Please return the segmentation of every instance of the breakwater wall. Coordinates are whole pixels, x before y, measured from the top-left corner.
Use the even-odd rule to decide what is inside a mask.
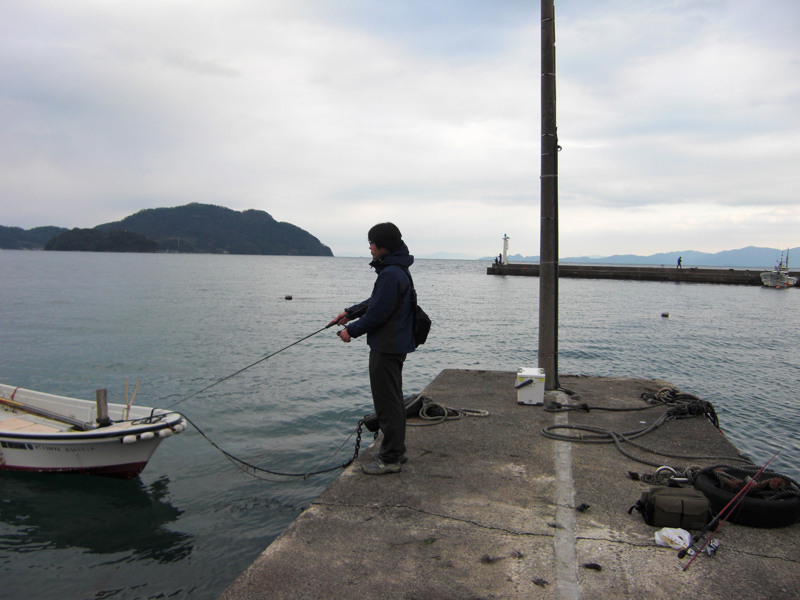
[[[690,267],[680,269],[672,267],[646,266],[593,265],[559,264],[559,277],[570,278],[605,279],[682,282],[695,283],[707,283],[737,285],[763,285],[759,274],[767,269],[750,270],[742,269],[717,269]],[[513,263],[506,265],[491,265],[487,270],[488,275],[532,276],[538,277],[540,267],[538,263],[525,264],[521,263]],[[794,276],[799,276],[800,272],[790,272]]]

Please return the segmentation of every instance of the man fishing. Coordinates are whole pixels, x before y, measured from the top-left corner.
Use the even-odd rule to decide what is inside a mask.
[[[391,222],[375,224],[368,232],[369,249],[373,259],[370,264],[378,274],[370,298],[339,313],[329,324],[346,325],[337,335],[346,343],[366,333],[369,347],[369,374],[374,406],[383,438],[377,460],[363,467],[365,473],[375,475],[398,473],[407,459],[405,441],[406,417],[402,388],[402,367],[408,353],[415,350],[413,331],[413,304],[408,269],[414,261],[402,239],[401,231]]]

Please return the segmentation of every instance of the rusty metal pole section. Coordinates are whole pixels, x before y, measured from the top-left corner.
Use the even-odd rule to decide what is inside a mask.
[[[107,389],[96,389],[96,421],[99,427],[108,427],[111,423],[108,412]]]
[[[541,174],[540,265],[538,366],[546,372],[545,389],[550,390],[558,388],[558,232],[558,147],[556,117],[555,0],[541,0]]]

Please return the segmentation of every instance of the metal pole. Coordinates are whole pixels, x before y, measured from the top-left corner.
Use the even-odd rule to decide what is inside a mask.
[[[96,389],[96,408],[97,414],[96,421],[99,427],[105,427],[111,424],[108,413],[107,394],[107,389]]]
[[[546,371],[545,389],[550,390],[558,389],[558,353],[557,349],[558,333],[558,147],[556,120],[556,71],[555,48],[555,11],[554,0],[541,0],[541,183],[540,256],[539,323],[538,366]]]

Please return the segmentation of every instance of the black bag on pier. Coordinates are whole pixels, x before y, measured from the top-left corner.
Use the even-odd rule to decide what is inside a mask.
[[[700,492],[692,488],[660,487],[654,487],[643,493],[640,500],[628,510],[629,515],[634,509],[639,511],[647,524],[656,527],[670,527],[691,530],[702,529],[710,520],[709,500]]]

